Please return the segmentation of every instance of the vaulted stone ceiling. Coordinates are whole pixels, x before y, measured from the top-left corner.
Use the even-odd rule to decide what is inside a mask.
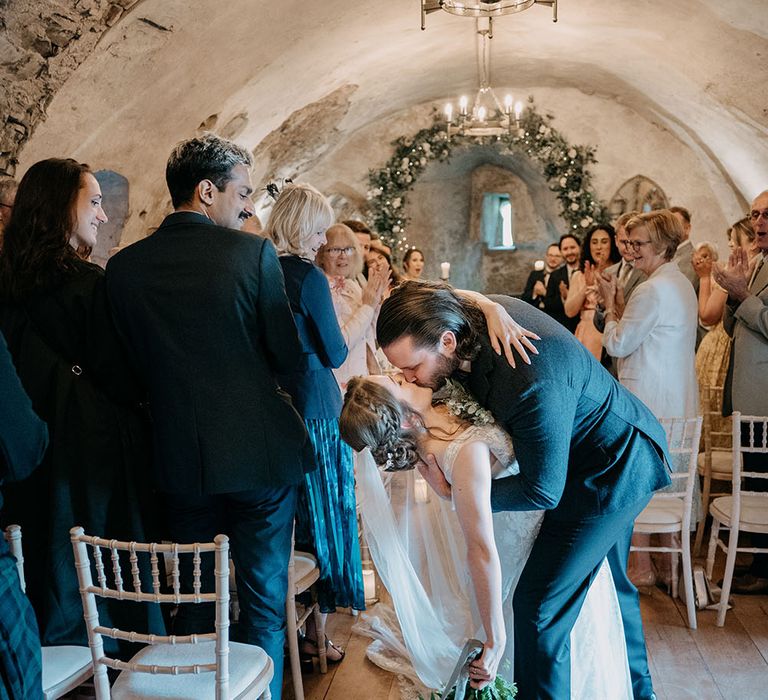
[[[431,107],[477,86],[473,21],[440,13],[429,16],[426,32],[420,31],[418,0],[369,1],[159,0],[61,0],[58,15],[54,0],[0,0],[5,33],[0,39],[0,68],[17,76],[0,87],[0,106],[13,105],[12,120],[30,122],[15,129],[20,173],[38,158],[66,154],[125,175],[131,184],[131,209],[126,236],[132,241],[157,224],[168,203],[163,188],[163,165],[173,143],[206,127],[237,139],[256,153],[255,179],[296,173],[351,200],[364,198],[366,169],[380,165],[389,154],[388,140],[427,124]],[[549,8],[539,7],[497,21],[492,46],[492,84],[521,98],[532,93],[542,107],[556,113],[558,128],[573,141],[597,145],[596,185],[600,196],[607,200],[624,179],[641,172],[659,182],[677,203],[691,203],[710,217],[717,231],[744,211],[747,199],[768,185],[768,101],[764,95],[768,68],[768,4],[763,0],[632,0],[560,0],[560,22],[552,24]],[[62,15],[80,24],[77,32],[52,53],[50,22],[64,23]],[[41,58],[19,58],[37,51]]]

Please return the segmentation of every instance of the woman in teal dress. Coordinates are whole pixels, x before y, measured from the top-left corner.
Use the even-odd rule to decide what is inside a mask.
[[[337,606],[361,610],[365,609],[361,558],[358,538],[352,450],[340,440],[338,424],[342,403],[341,392],[332,371],[344,362],[348,351],[336,317],[328,281],[323,271],[314,262],[318,249],[326,242],[325,233],[333,221],[333,212],[322,194],[307,184],[287,184],[278,196],[264,231],[275,243],[283,270],[286,289],[298,329],[304,355],[302,367],[293,373],[279,376],[280,386],[291,395],[295,406],[304,419],[314,449],[317,468],[306,475],[297,506],[296,527],[296,547],[315,552],[322,573],[316,590],[322,613],[334,612]],[[316,630],[309,622],[300,648],[305,655],[315,656],[317,652]],[[327,641],[328,662],[339,662],[345,652]]]

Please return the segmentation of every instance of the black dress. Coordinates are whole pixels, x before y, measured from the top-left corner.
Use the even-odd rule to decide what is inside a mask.
[[[22,527],[28,595],[37,615],[42,644],[88,644],[68,530],[79,524],[87,533],[123,540],[147,541],[158,534],[148,521],[157,512],[150,489],[150,436],[148,419],[140,404],[143,395],[115,332],[107,306],[103,270],[89,263],[79,261],[75,270],[65,275],[55,286],[32,294],[23,304],[3,303],[0,307],[0,328],[5,336],[18,373],[38,415],[47,423],[51,440],[42,465],[26,480],[4,487],[5,505],[2,515],[3,524],[16,523]],[[157,606],[109,601],[100,605],[101,625],[162,632],[162,621]]]

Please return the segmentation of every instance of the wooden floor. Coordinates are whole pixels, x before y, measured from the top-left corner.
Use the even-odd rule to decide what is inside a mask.
[[[715,611],[698,612],[698,631],[692,631],[687,628],[685,606],[679,601],[673,601],[664,591],[654,588],[644,590],[641,600],[651,671],[658,700],[768,700],[768,596],[734,596],[734,609],[728,612],[724,629],[715,627]],[[305,700],[400,700],[397,678],[366,660],[365,650],[369,640],[350,632],[355,619],[346,613],[329,616],[328,624],[329,636],[347,649],[347,656],[339,666],[330,666],[327,674],[312,673],[304,676]],[[288,671],[283,696],[286,700],[295,700]]]

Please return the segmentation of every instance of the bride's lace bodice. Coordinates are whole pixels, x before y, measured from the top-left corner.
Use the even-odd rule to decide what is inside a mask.
[[[512,441],[508,434],[495,423],[485,425],[472,425],[448,444],[442,462],[440,466],[448,482],[452,484],[452,475],[454,463],[459,451],[463,445],[473,442],[482,442],[488,446],[492,460],[492,475],[493,479],[519,473],[519,469],[515,459]]]

